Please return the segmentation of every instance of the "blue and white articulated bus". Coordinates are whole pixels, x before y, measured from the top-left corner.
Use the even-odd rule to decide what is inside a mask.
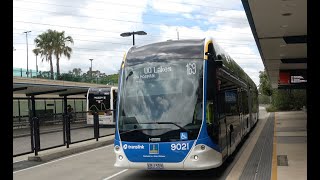
[[[114,151],[116,156],[115,167],[151,170],[199,170],[215,168],[222,165],[225,160],[232,154],[237,146],[258,120],[258,93],[256,85],[234,60],[218,46],[212,38],[204,38],[206,39],[169,41],[151,44],[140,47],[133,46],[126,54],[120,68],[118,100],[116,119],[116,129],[114,143]]]

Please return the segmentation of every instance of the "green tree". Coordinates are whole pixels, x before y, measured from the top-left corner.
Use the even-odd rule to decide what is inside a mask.
[[[50,79],[50,71],[43,71],[42,73],[40,70],[37,76],[37,78]]]
[[[278,110],[299,110],[304,106],[306,106],[306,90],[304,89],[276,89],[278,90],[274,90],[272,101],[272,105]]]
[[[110,74],[112,75],[108,75],[101,77],[101,79],[100,83],[103,84],[114,85],[118,84],[118,82],[119,74]]]
[[[261,92],[261,93],[270,97],[273,93],[273,90],[271,84],[269,80],[266,72],[264,71],[260,71],[259,74],[260,81],[259,88],[259,92]]]
[[[91,78],[90,73],[83,73],[81,76],[81,82],[91,82]]]
[[[49,61],[50,65],[50,66],[51,79],[54,79],[53,68],[52,58],[53,52],[53,44],[52,46],[53,39],[52,41],[53,35],[53,31],[49,29],[45,32],[39,35],[38,36],[34,41],[35,43],[36,49],[39,49],[40,54],[42,59],[42,63],[45,59],[45,61]]]
[[[52,46],[53,44],[53,51],[56,58],[56,62],[57,74],[58,78],[60,75],[60,69],[59,62],[62,55],[66,56],[69,60],[70,59],[72,51],[72,48],[66,45],[69,44],[73,44],[74,42],[72,37],[70,36],[65,37],[65,31],[59,32],[54,30],[52,35],[53,35],[52,39],[53,41]]]
[[[82,71],[81,68],[74,68],[72,71],[72,73],[76,76],[81,76]]]
[[[59,80],[70,81],[77,82],[75,79],[73,74],[67,73],[63,73],[59,76]]]
[[[294,107],[292,107],[293,98],[292,98],[288,89],[275,89],[273,94],[272,97],[272,106],[274,107],[278,110],[290,110]]]
[[[50,65],[51,79],[54,79],[52,56],[55,56],[56,58],[57,75],[59,76],[60,74],[59,61],[62,55],[66,56],[69,60],[70,59],[72,51],[72,49],[68,46],[66,45],[69,43],[73,44],[73,40],[71,36],[69,36],[65,37],[64,31],[60,32],[59,32],[55,30],[48,29],[47,31],[39,35],[38,36],[34,41],[36,46],[37,51],[39,52],[42,58],[42,62],[44,60],[49,61]]]

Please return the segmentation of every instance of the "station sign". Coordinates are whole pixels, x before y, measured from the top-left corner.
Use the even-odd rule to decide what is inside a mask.
[[[280,70],[279,74],[279,78],[278,85],[306,85],[307,81],[307,74],[306,70]]]

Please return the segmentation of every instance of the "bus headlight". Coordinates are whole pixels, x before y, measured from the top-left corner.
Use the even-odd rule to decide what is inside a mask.
[[[205,150],[205,145],[201,145],[200,149],[201,147],[201,150]]]
[[[196,155],[194,155],[194,159],[197,160],[198,160],[198,156]]]
[[[122,160],[124,158],[122,157],[124,156],[120,155],[118,156],[119,160]]]
[[[117,145],[114,147],[115,151],[119,151],[120,149],[121,148]]]

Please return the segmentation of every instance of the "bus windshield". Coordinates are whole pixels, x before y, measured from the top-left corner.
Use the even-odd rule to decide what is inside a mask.
[[[123,141],[142,142],[147,142],[151,139],[155,139],[162,142],[175,141],[180,141],[180,135],[183,131],[188,134],[188,140],[195,139],[198,135],[201,124],[201,114],[199,119],[198,117],[201,112],[201,108],[197,115],[194,111],[198,111],[197,105],[201,104],[202,100],[202,88],[203,60],[199,59],[182,59],[148,60],[148,61],[136,59],[129,59],[123,71],[120,99],[119,116],[118,129],[119,127],[120,136]]]

